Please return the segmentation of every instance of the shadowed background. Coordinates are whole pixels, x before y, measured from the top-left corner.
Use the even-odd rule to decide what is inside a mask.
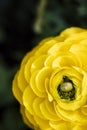
[[[40,42],[43,38],[51,36],[55,36],[59,34],[60,32],[66,28],[73,26],[87,28],[87,1],[85,0],[0,0],[0,130],[31,130],[23,123],[22,118],[19,112],[19,105],[17,101],[13,96],[12,91],[12,82],[14,75],[19,67],[21,61],[25,54]]]

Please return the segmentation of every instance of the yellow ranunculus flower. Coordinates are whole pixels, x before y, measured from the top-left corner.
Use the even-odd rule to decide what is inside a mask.
[[[19,70],[15,76],[15,77],[13,81],[13,92],[15,96],[19,102],[21,107],[21,112],[23,116],[24,121],[27,125],[35,130],[86,130],[87,128],[87,30],[79,28],[73,27],[63,31],[59,36],[55,37],[48,38],[44,40],[30,52],[25,56],[22,62]]]

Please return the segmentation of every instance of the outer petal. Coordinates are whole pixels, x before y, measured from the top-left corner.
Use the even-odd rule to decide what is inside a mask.
[[[87,30],[77,27],[70,27],[72,28],[65,29],[61,34],[62,37],[66,38],[71,37],[74,33],[76,35],[82,32],[85,32]]]
[[[53,106],[55,106],[51,103],[47,103],[49,102],[46,100],[40,104],[40,109],[44,117],[48,120],[59,121],[60,119],[56,114],[55,110]]]
[[[50,123],[49,123],[51,127],[55,130],[71,130],[72,128],[71,124],[67,122],[61,120],[60,122],[56,122],[50,121]]]
[[[24,121],[29,127],[33,129],[34,128],[32,124],[30,123],[25,114],[25,107],[21,105],[20,107],[20,111],[22,115]]]
[[[22,98],[22,93],[18,86],[17,82],[18,72],[17,72],[14,78],[12,88],[13,93],[21,105],[22,103],[23,105]]]
[[[56,110],[58,111],[56,111],[60,116],[63,120],[69,121],[79,124],[84,124],[82,125],[87,124],[87,116],[83,115],[80,110],[81,109],[79,109],[75,111],[67,111],[66,109],[66,111],[63,109],[59,107],[56,107]]]
[[[41,98],[35,98],[34,102],[32,103],[33,105],[34,115],[38,116],[40,118],[45,120],[45,119],[40,109],[40,105],[43,101],[43,99]]]
[[[32,104],[36,96],[35,95],[29,85],[25,90],[23,94],[23,103],[26,108],[29,112],[29,113],[33,115],[34,113]]]
[[[36,80],[34,81],[36,81],[36,85],[41,92],[45,92],[46,90],[45,91],[45,86],[44,82],[45,84],[45,79],[50,77],[52,70],[51,69],[47,67],[42,67],[44,68],[39,71],[38,72],[36,76]]]
[[[33,91],[35,94],[36,95],[41,98],[45,97],[46,95],[44,92],[44,90],[40,91],[37,85],[36,84],[36,77],[39,71],[38,70],[34,72],[31,77],[30,82],[30,86]]]
[[[28,84],[25,79],[24,72],[24,66],[25,68],[24,64],[20,69],[18,75],[17,82],[18,80],[18,85],[19,89],[23,92],[27,86]]]
[[[34,128],[38,128],[39,130],[39,126],[36,122],[34,118],[27,110],[26,108],[25,110],[25,114],[30,123],[32,124]]]
[[[49,123],[49,121],[48,120],[44,120],[39,117],[35,115],[34,118],[36,122],[39,126],[41,130],[46,130],[50,128]]]

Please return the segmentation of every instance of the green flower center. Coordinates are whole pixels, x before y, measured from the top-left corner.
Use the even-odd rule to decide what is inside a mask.
[[[71,79],[70,80],[67,76],[63,76],[63,80],[59,85],[57,89],[59,95],[61,99],[66,99],[70,101],[74,100],[75,99],[75,95],[76,91],[75,86]]]

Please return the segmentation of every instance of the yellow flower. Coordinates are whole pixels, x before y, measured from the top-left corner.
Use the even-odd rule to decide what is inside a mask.
[[[35,130],[86,130],[87,128],[87,30],[79,28],[73,27],[63,31],[59,36],[48,38],[44,40],[25,56],[20,66],[19,70],[15,76],[13,82],[13,92],[20,104],[21,111],[24,121],[27,125]]]

